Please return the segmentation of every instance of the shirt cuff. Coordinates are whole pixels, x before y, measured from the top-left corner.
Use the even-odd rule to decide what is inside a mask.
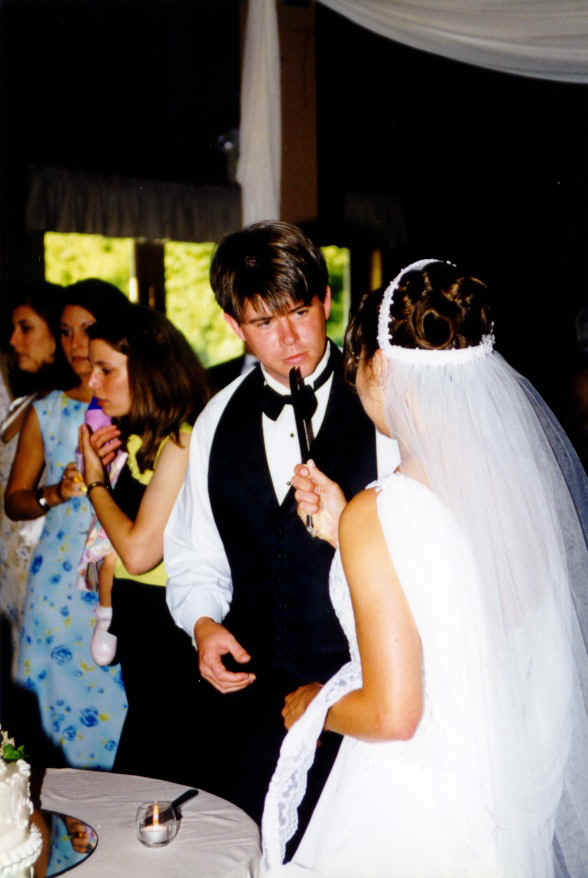
[[[209,617],[220,625],[229,608],[224,609],[214,597],[209,595],[199,595],[197,602],[193,599],[175,607],[172,614],[176,622],[188,635],[192,639],[196,622],[202,617]]]

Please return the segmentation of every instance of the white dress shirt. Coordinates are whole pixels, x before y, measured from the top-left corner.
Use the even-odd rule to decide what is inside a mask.
[[[242,374],[213,397],[197,419],[192,435],[187,473],[164,533],[164,562],[168,577],[166,593],[168,606],[176,623],[192,637],[195,622],[203,615],[221,623],[228,612],[232,597],[232,586],[229,562],[213,516],[208,490],[208,472],[210,451],[218,423],[231,397],[246,376]],[[300,462],[300,451],[292,405],[285,405],[275,422],[262,414],[262,427],[267,463],[278,502],[282,503],[287,494],[295,465]],[[376,440],[378,475],[382,477],[396,468],[400,462],[397,443],[377,432]],[[312,419],[313,433],[317,435],[325,416],[333,375],[316,391],[317,407]],[[327,362],[329,351],[328,345],[325,354],[312,374],[304,380],[311,384],[320,376]],[[289,390],[267,374],[262,366],[265,381],[280,394],[288,394]],[[238,447],[234,453],[238,460]],[[227,479],[233,476],[227,472]]]
[[[296,465],[301,462],[301,456],[293,405],[284,405],[280,414],[275,421],[264,414],[262,416],[262,426],[267,463],[279,505],[284,501],[290,487],[289,483]],[[332,382],[332,373],[326,382],[316,390],[317,407],[312,418],[313,435],[317,436],[325,415]],[[313,373],[305,379],[305,383],[312,384],[322,373],[327,364],[331,346],[327,346],[325,353]],[[261,367],[266,383],[280,395],[288,395],[290,390],[270,376],[262,365]]]

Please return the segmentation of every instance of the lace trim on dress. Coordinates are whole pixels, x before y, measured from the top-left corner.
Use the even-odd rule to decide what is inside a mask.
[[[297,811],[306,790],[306,776],[315,758],[316,744],[322,731],[328,709],[347,694],[361,687],[362,683],[361,666],[356,662],[348,662],[326,683],[297,722],[292,727],[283,741],[278,762],[267,793],[262,821],[263,863],[265,869],[275,868],[283,863],[287,843],[297,829],[298,823]]]

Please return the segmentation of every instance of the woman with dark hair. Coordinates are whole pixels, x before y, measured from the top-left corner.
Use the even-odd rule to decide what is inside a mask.
[[[31,392],[36,394],[49,392],[57,387],[67,386],[76,380],[58,342],[60,335],[60,319],[64,304],[64,287],[45,281],[24,284],[11,294],[8,307],[12,325],[9,339],[10,351],[8,359],[9,380],[13,389],[20,395]]]
[[[588,493],[585,475],[563,431],[535,389],[496,353],[485,285],[445,262],[424,259],[401,272],[384,293],[368,294],[347,333],[345,357],[365,411],[379,430],[398,439],[402,460],[399,471],[355,496],[342,512],[330,583],[333,603],[349,641],[351,661],[323,686],[304,687],[287,698],[283,713],[288,730],[266,800],[263,821],[264,875],[407,878],[583,878],[588,860],[588,680],[586,586],[588,565],[585,531]],[[291,863],[281,866],[286,840],[296,825],[296,809],[304,793],[305,777],[323,727],[344,736],[338,755],[315,812]],[[336,488],[310,464],[296,475],[300,515],[312,514],[320,534],[323,530],[323,501]],[[303,475],[320,491],[313,499]]]
[[[17,394],[0,426],[0,617],[10,629],[11,664],[15,672],[22,613],[31,554],[40,536],[42,525],[42,519],[15,523],[4,514],[4,495],[20,432],[26,415],[34,399],[42,397],[55,388],[64,386],[71,374],[59,344],[59,321],[63,307],[62,287],[42,281],[22,287],[11,295],[9,307],[11,330],[9,341],[11,352],[8,363],[11,389]]]
[[[101,280],[89,279],[68,286],[63,292],[60,325],[61,345],[73,375],[69,388],[54,391],[32,404],[23,424],[5,498],[6,513],[14,520],[33,520],[44,518],[42,533],[30,566],[20,641],[17,680],[33,697],[31,706],[39,712],[44,737],[42,750],[36,735],[37,721],[20,711],[19,719],[32,758],[82,768],[111,768],[126,705],[118,668],[99,669],[91,662],[88,643],[94,620],[95,593],[77,590],[77,569],[91,518],[91,505],[81,493],[68,465],[74,457],[79,429],[92,394],[89,384],[91,369],[87,328],[98,319],[116,319],[116,309],[130,307],[119,289]],[[44,472],[45,484],[39,482]]]
[[[195,723],[191,716],[190,694],[197,681],[196,659],[190,639],[172,620],[165,601],[166,574],[163,564],[163,531],[186,472],[191,426],[208,397],[205,373],[185,338],[164,316],[151,309],[133,305],[120,320],[99,322],[89,329],[92,373],[89,384],[104,412],[117,422],[94,431],[91,438],[87,427],[81,427],[80,435],[88,497],[117,555],[112,594],[112,632],[118,639],[117,653],[128,698],[128,710],[114,766],[117,771],[190,783],[188,755],[193,747]],[[111,493],[104,467],[121,443],[129,455]],[[152,732],[164,718],[174,744],[171,751],[154,743],[158,733]]]

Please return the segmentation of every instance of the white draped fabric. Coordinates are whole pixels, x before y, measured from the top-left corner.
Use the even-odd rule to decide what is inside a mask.
[[[426,0],[318,0],[326,6],[374,32],[409,46],[464,62],[507,73],[577,83],[588,83],[588,0]],[[280,121],[279,67],[276,0],[250,0],[242,82],[239,180],[243,188],[243,220],[244,224],[263,218],[276,218],[279,214],[281,128]],[[385,83],[374,83],[380,89]]]
[[[249,0],[249,7],[245,43],[241,90],[240,157],[237,172],[237,179],[242,188],[242,220],[244,225],[263,219],[278,219],[280,215],[281,141],[281,100],[277,13],[275,0]]]
[[[426,0],[341,0],[320,0],[323,4],[376,33],[410,46],[457,60],[508,73],[573,82],[588,82],[588,3],[584,0]]]

